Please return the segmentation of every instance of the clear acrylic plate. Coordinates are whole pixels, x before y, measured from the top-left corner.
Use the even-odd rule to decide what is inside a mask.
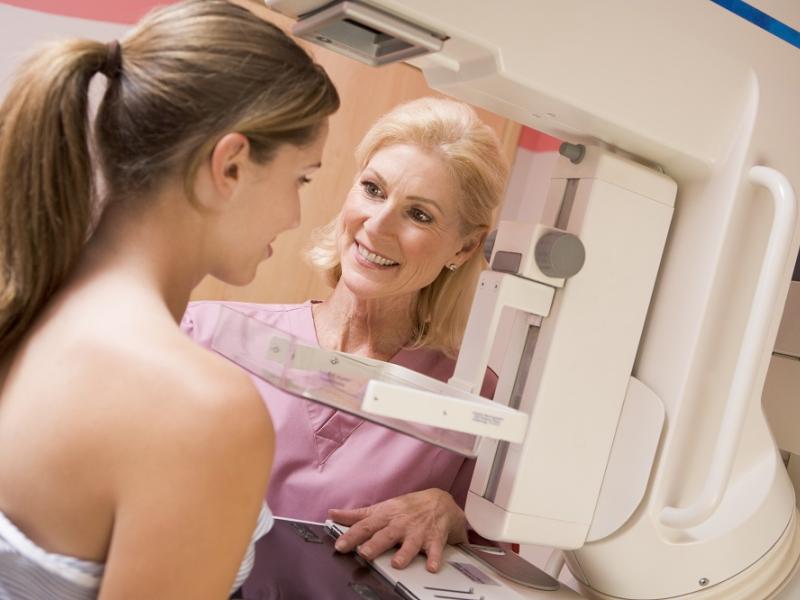
[[[212,339],[211,349],[272,385],[295,396],[317,402],[468,457],[476,457],[479,436],[373,414],[362,409],[362,403],[369,380],[377,380],[444,395],[463,397],[467,395],[439,381],[401,366],[355,355],[310,346],[291,334],[276,328],[227,306],[222,306]]]

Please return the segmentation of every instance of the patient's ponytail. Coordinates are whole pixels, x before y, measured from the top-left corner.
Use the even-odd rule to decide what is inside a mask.
[[[160,186],[171,180],[182,182],[188,201],[193,202],[194,179],[199,166],[208,159],[217,141],[227,132],[238,132],[248,137],[252,159],[265,165],[282,145],[304,146],[315,141],[323,123],[339,106],[339,96],[324,70],[283,31],[242,7],[226,0],[186,0],[152,11],[117,45],[82,40],[66,42],[45,49],[26,65],[0,109],[0,357],[14,347],[49,298],[67,278],[101,211],[97,205],[146,203]],[[108,86],[96,114],[90,136],[88,115],[88,83],[97,71],[108,77]],[[102,172],[104,197],[96,200],[93,187],[95,171]]]
[[[92,168],[90,159],[87,109],[89,81],[104,64],[109,47],[99,42],[75,40],[50,45],[25,64],[0,109],[0,357],[16,344],[48,299],[67,277],[87,237],[92,215]]]

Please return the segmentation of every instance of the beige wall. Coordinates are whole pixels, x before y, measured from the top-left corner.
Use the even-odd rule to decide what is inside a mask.
[[[404,64],[392,65],[378,69],[366,66],[314,45],[310,50],[327,71],[337,87],[342,101],[340,111],[331,118],[329,139],[323,157],[323,167],[302,192],[302,224],[298,229],[282,234],[273,246],[274,256],[261,265],[255,280],[246,287],[233,287],[211,278],[205,279],[194,291],[192,299],[217,299],[282,303],[301,302],[309,298],[324,299],[330,290],[303,260],[302,253],[313,229],[330,221],[338,213],[355,175],[354,148],[373,121],[379,116],[401,102],[428,95],[440,95],[429,89],[420,71]],[[513,159],[520,126],[494,114],[478,109],[481,118],[496,130],[506,148],[509,161]],[[291,26],[291,20],[263,9],[262,13],[287,31]]]

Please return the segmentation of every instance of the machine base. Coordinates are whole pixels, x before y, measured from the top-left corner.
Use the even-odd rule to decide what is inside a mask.
[[[800,528],[798,524],[798,513],[795,509],[783,533],[772,548],[759,560],[743,571],[727,580],[711,587],[683,595],[673,597],[669,600],[798,600],[797,591],[800,587]],[[623,600],[616,596],[611,596],[600,593],[579,583],[580,591],[585,598],[592,600]],[[658,600],[653,597],[646,600]]]

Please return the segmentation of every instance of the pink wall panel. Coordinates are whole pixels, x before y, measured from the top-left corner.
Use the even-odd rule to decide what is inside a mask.
[[[45,13],[100,21],[130,24],[134,23],[153,7],[171,3],[167,0],[11,0],[3,0],[2,3]]]
[[[519,142],[519,146],[534,152],[546,152],[557,151],[562,141],[532,128],[526,127],[522,127]]]

